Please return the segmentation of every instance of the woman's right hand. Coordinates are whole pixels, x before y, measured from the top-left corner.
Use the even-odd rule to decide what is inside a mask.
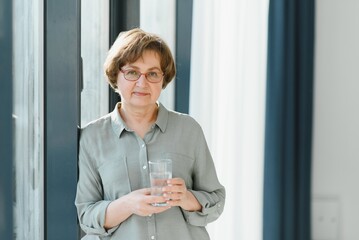
[[[152,204],[162,202],[166,202],[166,199],[162,196],[151,196],[151,189],[147,188],[143,189],[136,190],[128,194],[128,200],[131,206],[131,212],[134,214],[141,216],[148,216],[152,214],[164,212],[170,208],[170,206],[152,206]]]
[[[106,210],[105,222],[104,226],[107,230],[118,225],[124,221],[133,214],[140,216],[150,216],[150,215],[163,212],[172,207],[170,206],[152,206],[153,203],[166,202],[166,199],[162,196],[151,196],[151,191],[149,188],[145,188],[134,191],[111,202],[108,206]]]

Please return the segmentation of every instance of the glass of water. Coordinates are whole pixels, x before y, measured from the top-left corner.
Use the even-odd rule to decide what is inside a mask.
[[[171,178],[172,178],[172,160],[170,159],[161,159],[157,160],[149,161],[150,172],[151,190],[151,195],[158,196],[162,196],[163,193],[162,190],[163,187],[167,186],[167,180]],[[154,203],[153,206],[166,206],[166,202],[162,202],[164,203]]]

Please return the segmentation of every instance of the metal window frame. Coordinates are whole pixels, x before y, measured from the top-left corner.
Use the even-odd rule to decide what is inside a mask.
[[[110,17],[109,26],[110,30],[109,47],[113,44],[117,37],[120,32],[128,30],[135,27],[139,27],[140,23],[140,0],[110,0]],[[119,102],[121,100],[119,95],[111,88],[109,88],[109,111],[112,111],[118,101]]]
[[[0,0],[0,24],[0,74],[1,78],[0,83],[0,150],[0,227],[0,236],[4,239],[13,239],[13,157],[13,134],[12,111],[12,82],[13,78],[12,59],[12,0]]]
[[[191,52],[192,26],[192,18],[193,0],[177,0],[176,9],[176,65],[177,71],[175,85],[175,110],[181,112],[185,113],[189,113],[189,105],[190,83]]]
[[[45,239],[78,239],[79,233],[76,210],[74,203],[76,192],[77,178],[78,170],[77,166],[78,144],[78,132],[80,121],[79,117],[80,109],[81,74],[80,39],[80,17],[81,11],[80,4],[80,0],[64,0],[60,1],[56,0],[45,0],[44,3],[44,39],[44,82],[44,107],[45,125],[44,129],[45,149],[44,177],[45,181],[44,185],[45,191]]]

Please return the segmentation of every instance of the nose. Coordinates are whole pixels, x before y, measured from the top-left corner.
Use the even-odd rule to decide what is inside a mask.
[[[137,87],[138,86],[142,86],[146,84],[147,82],[146,75],[142,73],[139,78],[136,82]]]

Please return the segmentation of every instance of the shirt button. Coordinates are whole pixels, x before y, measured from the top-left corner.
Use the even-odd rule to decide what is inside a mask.
[[[144,148],[145,146],[145,144],[142,144],[141,147]]]
[[[148,167],[145,165],[144,164],[143,169],[146,169]]]
[[[155,239],[155,236],[151,236],[151,239]]]

